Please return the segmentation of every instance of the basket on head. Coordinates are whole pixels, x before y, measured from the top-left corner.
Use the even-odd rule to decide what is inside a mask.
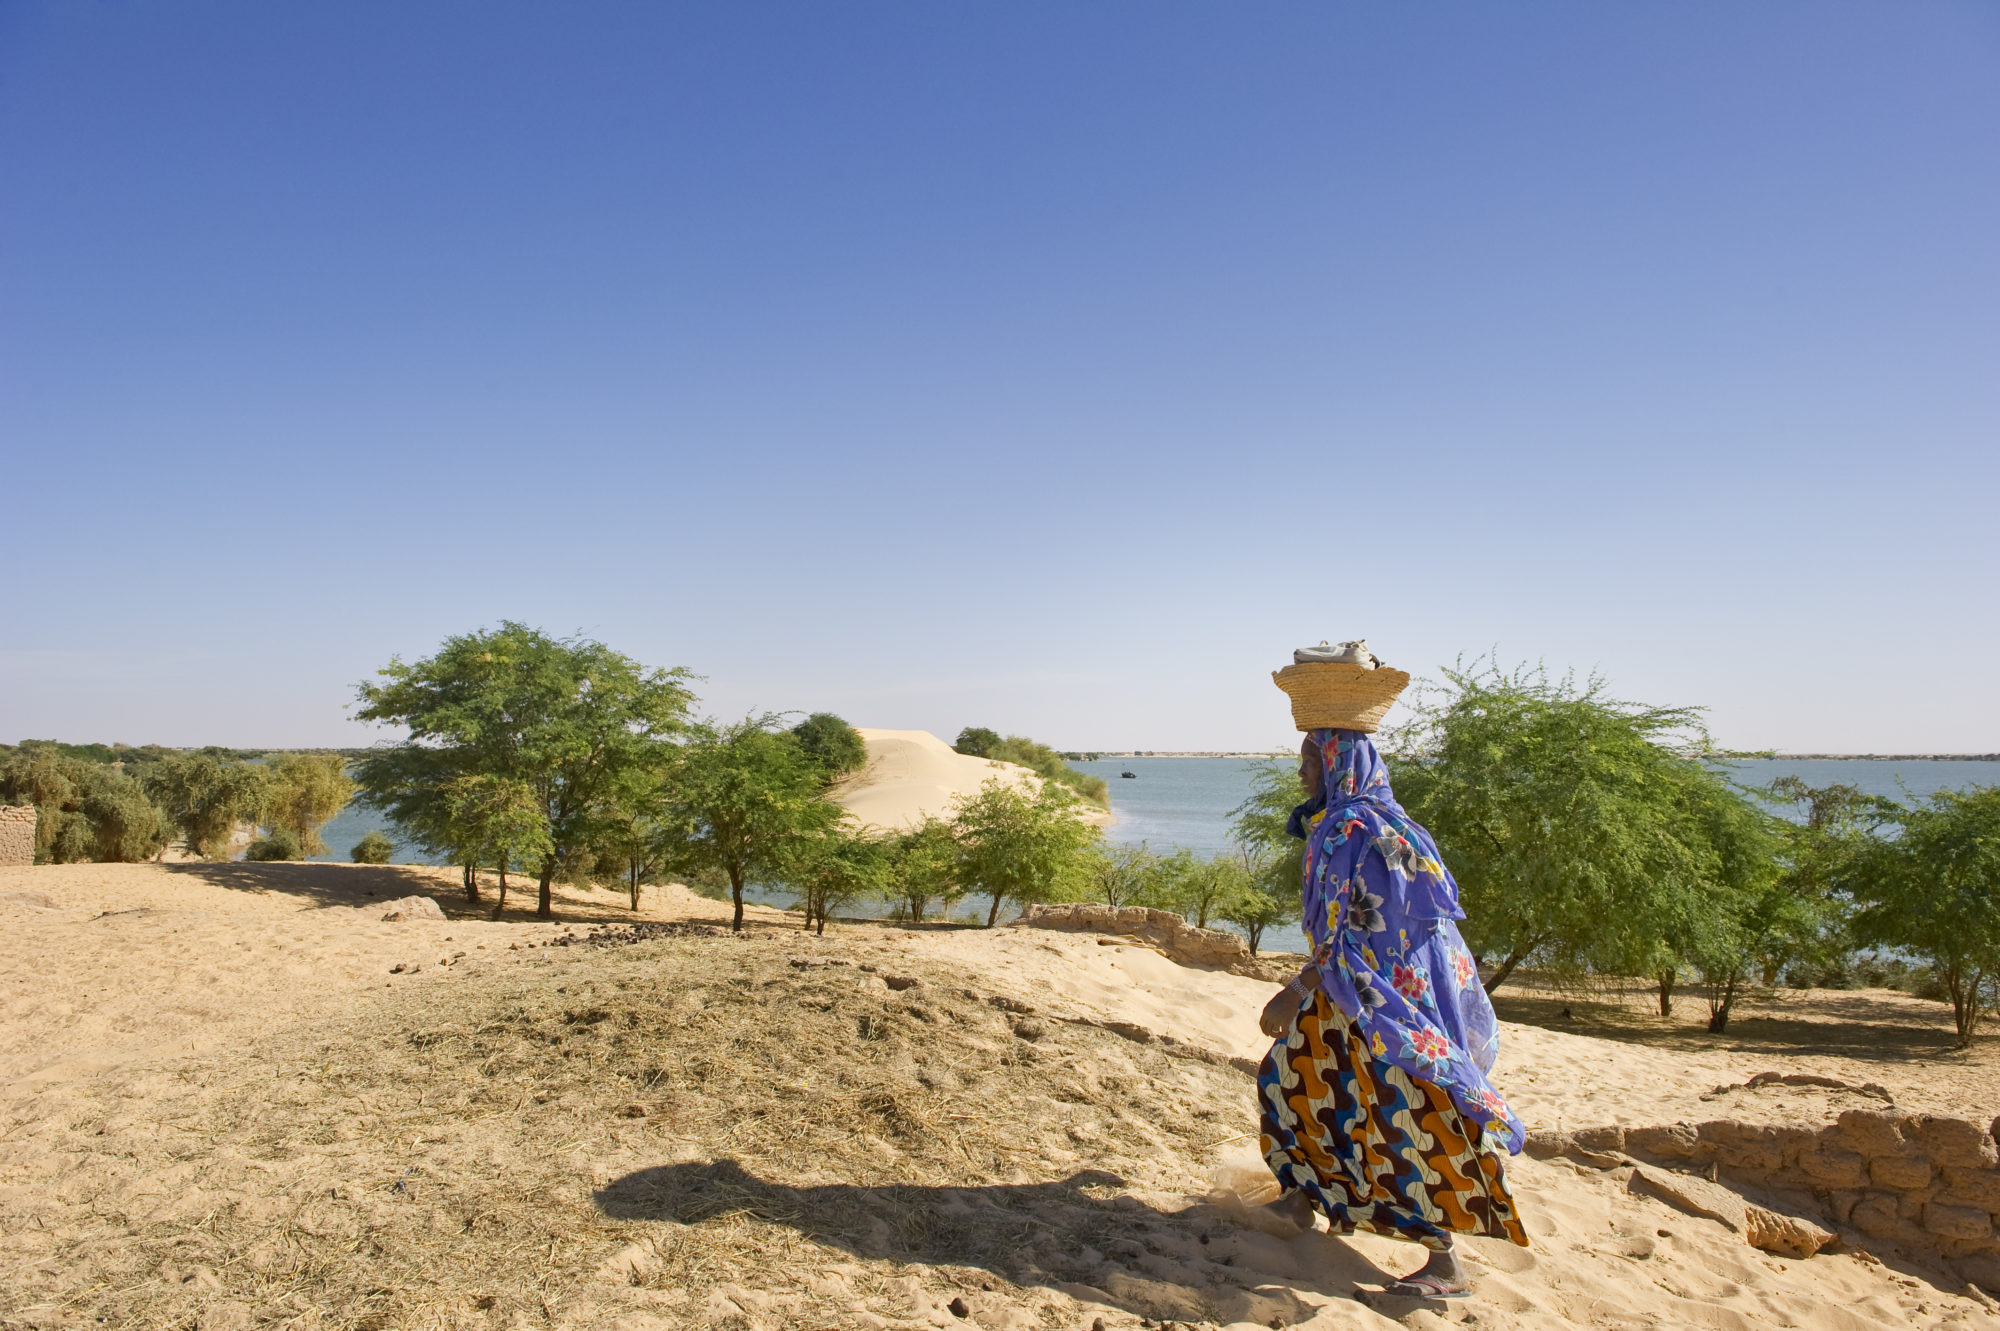
[[[1340,663],[1293,664],[1273,673],[1273,681],[1289,696],[1295,727],[1302,732],[1323,728],[1375,733],[1388,710],[1412,678],[1407,672],[1387,667],[1369,669],[1359,665]]]

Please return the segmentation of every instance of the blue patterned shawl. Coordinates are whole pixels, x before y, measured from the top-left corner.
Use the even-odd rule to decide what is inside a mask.
[[[1488,1136],[1518,1154],[1524,1139],[1523,1125],[1487,1079],[1498,1052],[1497,1020],[1472,958],[1453,921],[1464,918],[1456,886],[1430,835],[1395,800],[1383,762],[1369,737],[1359,731],[1313,730],[1325,764],[1324,808],[1302,805],[1294,820],[1309,842],[1304,864],[1304,929],[1313,942],[1323,990],[1360,1027],[1373,1055],[1445,1090],[1469,1121],[1482,1124]]]

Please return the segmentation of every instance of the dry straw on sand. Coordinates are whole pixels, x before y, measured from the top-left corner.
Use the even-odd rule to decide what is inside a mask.
[[[789,940],[717,936],[552,952],[547,962],[471,978],[449,994],[413,987],[360,1023],[317,1022],[250,1054],[100,1086],[71,1116],[28,1128],[67,1159],[60,1206],[34,1240],[35,1259],[0,1305],[0,1323],[32,1306],[71,1321],[141,1327],[209,1326],[222,1305],[253,1319],[348,1327],[586,1324],[641,1305],[668,1325],[711,1326],[704,1291],[796,1271],[800,1283],[777,1319],[787,1325],[867,1326],[867,1312],[906,1317],[926,1296],[903,1283],[913,1261],[970,1289],[1033,1305],[1022,1284],[1095,1277],[1106,1245],[1199,1227],[1129,1195],[1133,1184],[1176,1200],[1198,1182],[1172,1166],[1243,1130],[1247,1080],[1239,1073],[996,1001],[948,971],[919,964],[886,980],[857,964],[792,966]],[[150,1101],[150,1127],[92,1106]],[[1155,1316],[1202,1316],[1169,1300],[1146,1308]]]

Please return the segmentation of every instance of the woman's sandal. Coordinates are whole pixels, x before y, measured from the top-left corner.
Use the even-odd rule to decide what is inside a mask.
[[[1470,1287],[1455,1289],[1450,1288],[1443,1277],[1420,1272],[1389,1285],[1382,1292],[1384,1296],[1433,1300],[1450,1300],[1468,1298],[1471,1293]]]

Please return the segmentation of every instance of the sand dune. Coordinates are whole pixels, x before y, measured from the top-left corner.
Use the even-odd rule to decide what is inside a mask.
[[[137,865],[0,870],[0,1098],[9,1142],[0,1169],[0,1323],[164,1325],[688,1327],[1137,1327],[1142,1319],[1235,1327],[1408,1327],[2000,1328],[1990,1302],[1944,1275],[1844,1252],[1799,1261],[1756,1251],[1723,1226],[1629,1191],[1620,1171],[1521,1157],[1511,1167],[1535,1246],[1468,1242],[1477,1294],[1464,1304],[1398,1304],[1371,1293],[1417,1258],[1388,1240],[1267,1232],[1235,1201],[1257,1182],[1251,1080],[1226,1062],[1263,1052],[1253,1019],[1271,984],[1177,965],[1140,944],[1058,932],[843,925],[816,939],[781,911],[755,910],[748,937],[670,937],[618,946],[558,946],[625,921],[711,928],[727,908],[679,889],[654,891],[636,917],[612,893],[564,892],[561,924],[488,920],[462,903],[451,871],[330,865]],[[1701,1096],[1772,1065],[1768,1054],[1665,1050],[1508,1023],[1499,1082],[1536,1128],[1660,1122],[1716,1112]],[[454,918],[384,922],[380,903],[427,887]],[[1915,1096],[1927,1070],[1876,1061],[1865,1072]]]
[[[874,729],[859,730],[869,754],[866,765],[843,782],[835,794],[857,824],[904,832],[929,816],[950,817],[954,799],[973,796],[990,779],[1033,791],[1041,789],[1042,779],[1029,769],[1015,764],[962,755],[930,732]],[[1093,808],[1085,816],[1097,826],[1110,825],[1112,814]]]

